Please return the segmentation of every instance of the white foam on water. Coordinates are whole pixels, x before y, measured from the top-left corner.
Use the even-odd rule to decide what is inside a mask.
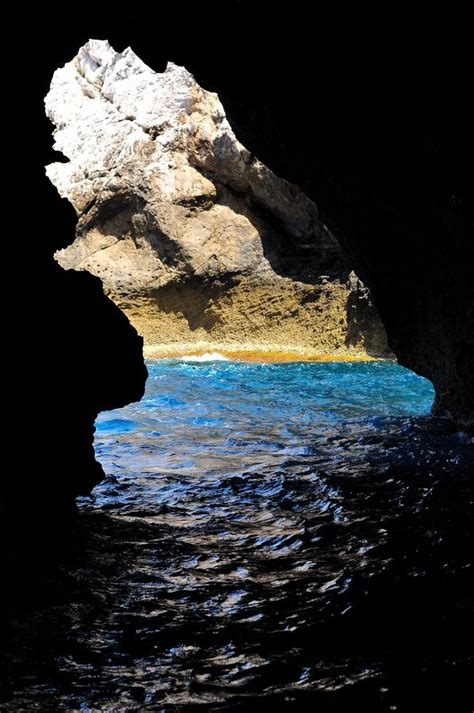
[[[230,359],[221,354],[217,352],[207,352],[201,355],[191,355],[183,356],[179,357],[180,360],[186,362],[203,362],[226,361],[230,361]]]

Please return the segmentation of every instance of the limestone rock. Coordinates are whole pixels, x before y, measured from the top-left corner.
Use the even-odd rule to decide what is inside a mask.
[[[277,177],[237,141],[217,95],[201,88],[187,70],[171,63],[159,74],[144,64],[130,48],[119,54],[106,41],[90,40],[70,63],[55,72],[45,101],[47,114],[55,126],[54,147],[70,160],[47,166],[47,174],[61,195],[70,201],[78,214],[77,237],[73,245],[56,254],[63,267],[90,271],[102,279],[105,289],[130,317],[149,343],[203,341],[273,344],[291,340],[292,346],[333,353],[370,350],[383,354],[388,351],[382,326],[368,298],[350,278],[351,267],[343,256],[336,239],[319,219],[317,207],[295,186]],[[359,334],[350,322],[362,308],[364,333]],[[347,306],[358,289],[357,309]],[[178,288],[181,301],[174,296]]]

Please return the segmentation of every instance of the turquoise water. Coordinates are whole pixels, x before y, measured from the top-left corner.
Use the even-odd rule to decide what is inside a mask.
[[[65,567],[49,577],[41,608],[20,621],[8,653],[8,710],[209,711],[315,710],[380,712],[440,710],[471,711],[460,703],[472,699],[472,572],[474,493],[474,445],[445,421],[429,416],[433,393],[430,383],[391,362],[260,364],[172,360],[148,362],[150,375],[144,400],[98,417],[95,449],[107,476],[89,497],[80,499],[77,538]]]
[[[106,471],[118,475],[124,472],[132,477],[143,472],[160,475],[175,474],[202,477],[212,480],[243,472],[283,466],[290,455],[314,457],[317,453],[330,458],[349,455],[344,440],[357,434],[369,436],[385,426],[386,420],[429,414],[434,391],[430,382],[391,362],[261,364],[225,361],[203,363],[174,360],[148,361],[149,376],[146,393],[142,401],[115,412],[101,414],[97,420],[96,452]],[[97,498],[109,497],[108,491],[98,488]]]

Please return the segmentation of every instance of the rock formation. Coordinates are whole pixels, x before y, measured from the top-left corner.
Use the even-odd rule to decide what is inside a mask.
[[[201,88],[186,69],[171,63],[159,74],[143,63],[130,48],[118,54],[106,41],[91,40],[78,51],[77,57],[55,72],[46,101],[46,113],[55,126],[55,148],[70,160],[48,165],[47,174],[61,195],[71,202],[78,216],[75,243],[56,254],[62,267],[86,270],[100,277],[108,294],[119,305],[146,340],[148,353],[157,354],[184,347],[279,350],[313,354],[388,355],[385,333],[367,292],[354,273],[337,240],[319,218],[317,207],[296,186],[280,179],[240,144],[230,126],[218,96]]]

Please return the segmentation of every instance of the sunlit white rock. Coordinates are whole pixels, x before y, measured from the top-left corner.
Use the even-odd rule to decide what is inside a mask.
[[[62,264],[87,269],[100,275],[108,288],[120,291],[159,287],[180,272],[205,277],[233,272],[266,274],[270,268],[248,204],[249,198],[279,219],[290,233],[312,239],[318,236],[327,243],[335,242],[318,223],[316,206],[297,188],[278,178],[239,143],[229,124],[217,95],[202,89],[186,69],[170,63],[163,73],[155,72],[143,63],[130,48],[118,53],[105,40],[90,40],[69,63],[55,72],[45,101],[47,114],[55,126],[53,147],[70,160],[47,165],[47,174],[62,196],[70,200],[79,216],[78,233],[82,238],[58,256]],[[117,236],[104,225],[104,215],[110,214],[110,204],[122,197],[124,210],[128,217],[127,200],[132,194],[147,218],[121,232],[120,238],[134,238],[134,242],[117,246]],[[149,234],[155,232],[167,237],[177,248],[174,270],[164,263],[159,250],[150,249]],[[222,195],[222,187],[233,192],[231,201]],[[239,200],[247,205],[247,211],[238,209]]]

